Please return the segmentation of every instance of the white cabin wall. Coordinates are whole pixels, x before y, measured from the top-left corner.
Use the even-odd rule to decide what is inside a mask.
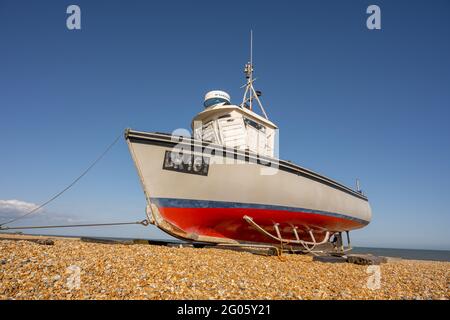
[[[267,155],[267,139],[266,132],[260,131],[258,131],[258,144],[257,148],[258,148],[257,152],[258,154]]]
[[[245,125],[242,116],[238,113],[232,112],[229,117],[221,118],[217,119],[218,128],[221,136],[222,144],[232,148],[245,149],[246,145],[246,136]]]
[[[247,146],[249,150],[254,152],[258,152],[258,130],[250,126],[247,126],[246,128],[247,134],[247,138],[246,140]]]
[[[205,123],[200,126],[196,128],[194,128],[194,138],[197,139],[214,143],[221,143],[216,126],[213,121],[206,121]]]
[[[266,138],[267,136],[266,143],[266,148],[265,146],[266,151],[266,155],[269,156],[273,157],[274,155],[275,145],[274,147],[275,141],[275,130],[271,128],[266,128]]]

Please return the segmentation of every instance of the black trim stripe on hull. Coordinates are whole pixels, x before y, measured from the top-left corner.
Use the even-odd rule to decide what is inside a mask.
[[[278,168],[283,171],[302,176],[306,178],[326,185],[356,197],[363,200],[368,201],[367,197],[331,179],[286,161],[258,155],[252,152],[239,150],[217,145],[211,144],[188,137],[177,137],[162,133],[152,133],[133,131],[128,128],[125,132],[125,138],[131,142],[136,143],[148,144],[165,147],[172,147],[180,145],[189,147],[192,152],[196,151],[210,155],[219,155],[236,159],[241,159],[247,162],[251,159],[260,165],[269,166],[272,164],[278,164]]]

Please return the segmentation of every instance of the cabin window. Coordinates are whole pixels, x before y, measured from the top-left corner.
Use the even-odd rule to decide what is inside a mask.
[[[265,132],[265,130],[266,128],[262,125],[254,121],[247,118],[245,118],[244,121],[247,126],[250,126],[258,130],[259,131]]]

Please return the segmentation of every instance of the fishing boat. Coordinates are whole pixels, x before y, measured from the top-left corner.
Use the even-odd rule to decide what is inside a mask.
[[[253,64],[251,57],[244,70],[246,81],[245,90],[241,104],[232,104],[230,95],[220,90],[209,91],[205,96],[203,110],[192,119],[192,137],[139,131],[126,129],[125,137],[140,179],[147,203],[146,213],[149,221],[170,235],[184,240],[218,244],[294,245],[311,252],[317,245],[333,242],[343,249],[342,233],[367,226],[371,219],[371,210],[367,197],[358,189],[354,190],[329,178],[288,161],[280,160],[276,155],[276,139],[278,128],[269,118],[261,102],[261,92],[254,89]],[[255,105],[259,107],[259,113],[254,109]]]

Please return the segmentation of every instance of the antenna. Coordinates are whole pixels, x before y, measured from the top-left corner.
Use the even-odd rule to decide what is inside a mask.
[[[253,67],[253,30],[250,30],[250,65]],[[252,67],[251,69],[251,73],[250,75],[252,79],[253,68]]]
[[[360,185],[360,181],[358,177],[356,180],[356,191],[362,194],[362,191]]]
[[[247,82],[242,88],[245,87],[244,97],[242,102],[241,107],[246,107],[246,103],[249,103],[248,107],[251,111],[253,108],[253,99],[256,99],[265,118],[268,119],[267,115],[265,111],[259,98],[261,95],[261,91],[255,91],[253,86],[253,82],[257,79],[253,79],[253,70],[254,72],[253,65],[253,30],[250,30],[250,61],[245,65],[244,72],[246,76]]]
[[[253,30],[250,30],[250,64],[253,65]]]
[[[251,28],[250,33],[250,63],[249,78],[250,84],[253,80],[253,32]],[[251,93],[250,95],[249,103],[250,107],[250,110],[252,110],[252,103],[253,97]]]

